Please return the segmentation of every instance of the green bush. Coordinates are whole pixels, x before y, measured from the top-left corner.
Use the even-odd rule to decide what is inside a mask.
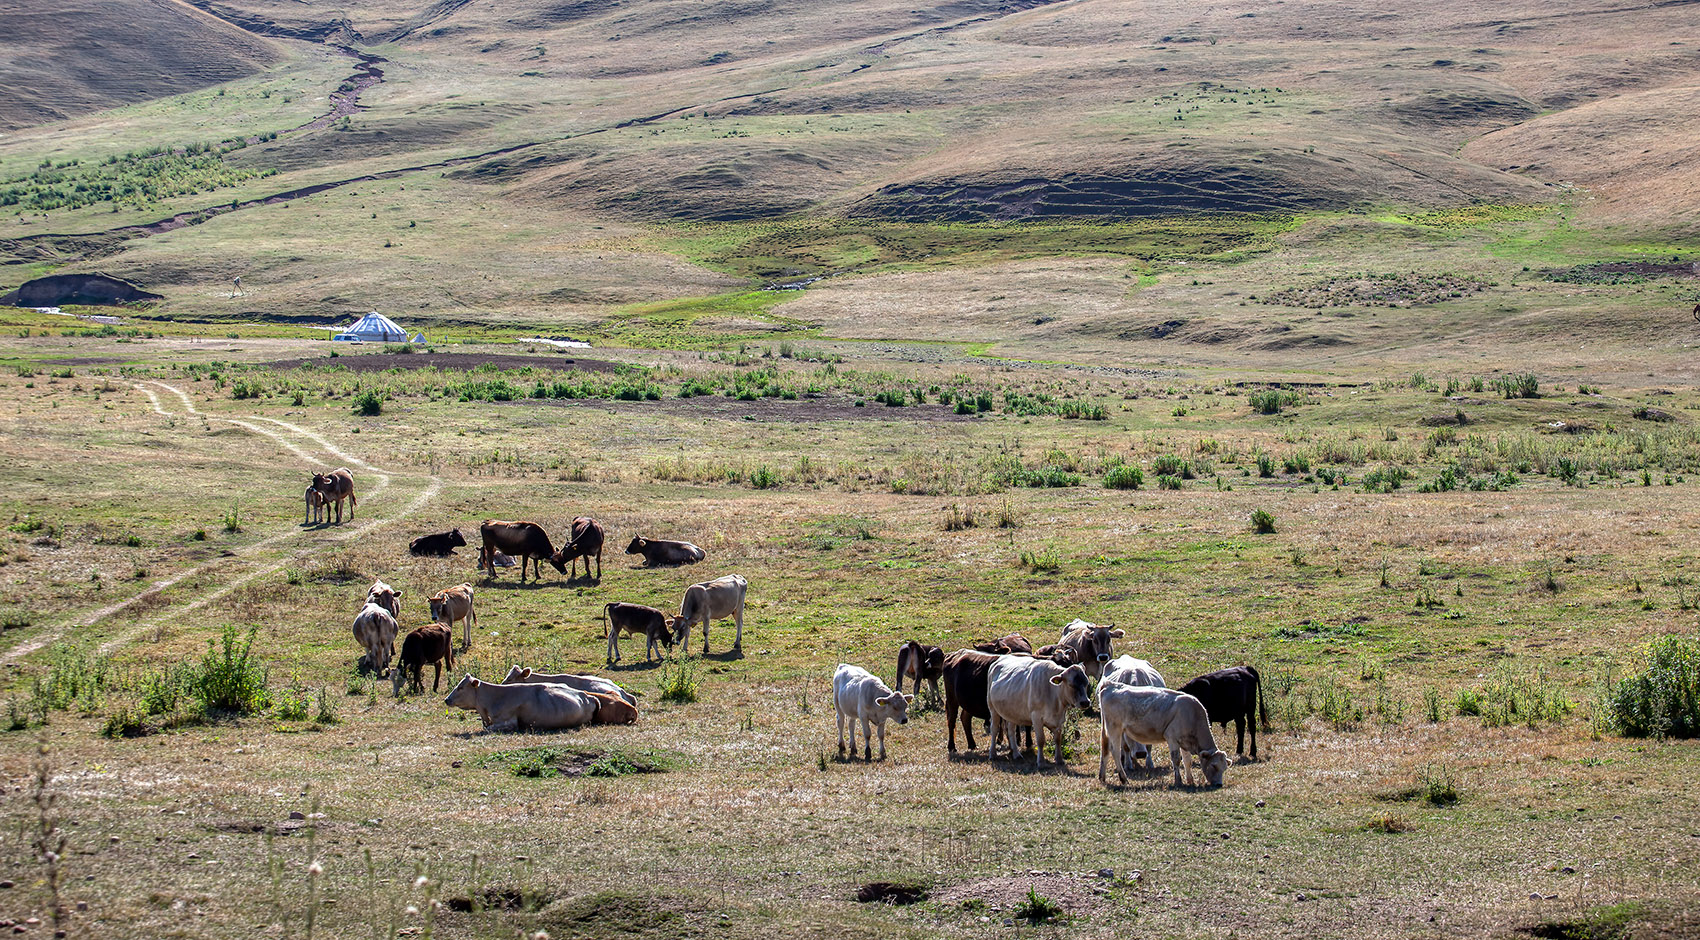
[[[1157,478],[1157,484],[1160,489],[1169,490],[1179,490],[1183,488],[1183,483],[1180,477],[1172,475],[1162,475]]]
[[[1283,405],[1283,394],[1277,390],[1270,389],[1251,393],[1248,397],[1248,402],[1254,412],[1267,415],[1280,413]]]
[[[378,389],[367,389],[355,395],[352,405],[352,410],[357,414],[367,416],[375,416],[381,414],[385,396]]]
[[[1260,508],[1253,511],[1250,515],[1250,521],[1254,532],[1261,534],[1270,534],[1276,531],[1274,516],[1266,510]]]
[[[682,653],[677,659],[669,658],[663,661],[657,681],[661,701],[679,704],[695,703],[698,699],[700,688],[699,680],[696,674],[696,661],[687,654]]]
[[[1500,392],[1505,399],[1524,398],[1539,398],[1539,385],[1537,377],[1531,374],[1518,374],[1498,378],[1493,381],[1493,387]]]
[[[202,660],[198,678],[199,697],[207,710],[243,715],[261,712],[269,703],[266,670],[252,654],[252,646],[257,634],[257,626],[250,629],[245,639],[240,639],[235,625],[226,625],[219,645],[209,639],[207,650]]]
[[[779,474],[767,466],[763,464],[750,474],[750,483],[753,488],[760,489],[777,488],[781,482]]]
[[[1142,469],[1124,464],[1110,468],[1104,475],[1104,484],[1106,488],[1130,490],[1138,490],[1144,482],[1144,475]]]
[[[1646,649],[1641,669],[1611,685],[1606,695],[1605,708],[1609,722],[1624,735],[1635,737],[1663,737],[1686,738],[1700,737],[1700,637],[1665,636],[1653,641]]]
[[[1259,453],[1256,459],[1256,463],[1258,470],[1258,476],[1261,478],[1272,478],[1274,475],[1274,459],[1267,453]]]
[[[1171,454],[1157,456],[1152,463],[1153,473],[1160,476],[1175,476],[1188,479],[1192,476],[1191,469],[1183,458]]]

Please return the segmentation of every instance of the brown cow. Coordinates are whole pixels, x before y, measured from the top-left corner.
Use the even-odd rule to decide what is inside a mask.
[[[500,552],[520,558],[521,583],[525,583],[527,561],[531,562],[535,580],[541,580],[540,568],[542,561],[548,561],[561,573],[566,574],[564,564],[556,559],[556,553],[544,528],[534,522],[485,520],[480,526],[482,545],[479,555],[479,567],[487,568],[491,581],[495,578],[495,555]]]
[[[689,542],[666,540],[651,540],[639,536],[633,538],[626,550],[626,554],[644,554],[644,566],[695,564],[705,559],[706,555],[703,549]]]
[[[438,622],[422,626],[412,631],[403,640],[397,668],[392,675],[395,697],[400,697],[403,679],[409,679],[410,689],[423,693],[422,670],[426,663],[434,666],[433,693],[437,691],[442,672],[445,667],[451,670],[455,667],[451,625]]]
[[[551,561],[558,569],[565,562],[573,565],[569,579],[576,577],[577,559],[583,556],[585,565],[585,579],[591,579],[590,566],[591,557],[595,556],[597,572],[594,580],[599,582],[604,541],[604,531],[601,525],[589,517],[580,517],[573,519],[569,543],[551,557]]]
[[[1018,653],[1033,654],[1034,649],[1030,642],[1020,633],[1012,633],[994,640],[979,641],[973,645],[973,649],[980,652],[1000,655],[1012,653]]]
[[[326,500],[323,494],[313,485],[309,485],[305,490],[304,496],[305,508],[304,525],[323,523],[326,512]]]
[[[915,694],[919,695],[920,683],[923,678],[928,682],[935,702],[939,696],[938,680],[943,671],[945,655],[941,647],[924,645],[912,640],[903,644],[898,654],[896,683],[895,690],[901,694],[905,677],[913,680]]]
[[[599,724],[628,724],[635,723],[639,716],[638,709],[616,695],[599,692],[584,692],[597,703],[597,709],[592,723]]]
[[[313,487],[320,492],[326,503],[335,505],[336,521],[339,525],[342,521],[342,502],[345,498],[349,504],[349,521],[354,520],[354,509],[357,504],[352,473],[346,468],[339,468],[326,474],[315,473],[313,480]],[[326,515],[328,521],[329,512],[327,508]]]
[[[657,658],[657,646],[664,646],[670,652],[676,640],[671,628],[671,618],[658,609],[644,605],[622,602],[615,602],[604,605],[603,617],[606,621],[605,634],[608,640],[607,662],[612,665],[621,659],[617,640],[621,634],[646,636],[646,662]],[[677,639],[683,641],[682,635]]]
[[[972,719],[979,718],[989,722],[991,717],[987,701],[988,675],[991,665],[1003,657],[998,654],[982,652],[978,650],[960,649],[945,656],[942,674],[947,724],[949,733],[948,744],[949,753],[956,754],[956,728],[959,711],[967,749],[972,750],[976,747],[972,731]]]

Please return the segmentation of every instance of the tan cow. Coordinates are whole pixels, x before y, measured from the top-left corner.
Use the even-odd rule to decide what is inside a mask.
[[[463,582],[462,584],[442,590],[428,598],[432,621],[448,624],[452,637],[452,628],[456,620],[462,621],[464,638],[463,650],[470,650],[470,630],[476,620],[473,604],[474,589],[472,584]]]
[[[995,757],[1000,736],[1007,738],[1010,757],[1017,756],[1016,730],[1024,726],[1033,728],[1036,738],[1036,767],[1044,767],[1045,730],[1054,730],[1056,763],[1064,765],[1062,731],[1069,708],[1086,708],[1090,703],[1090,684],[1081,665],[1060,666],[1052,660],[1009,655],[1000,657],[990,665],[987,677],[987,705],[992,719],[988,757]]]
[[[579,691],[611,694],[620,698],[628,704],[635,706],[637,701],[634,696],[610,680],[597,676],[585,674],[548,674],[536,672],[528,667],[514,665],[504,680],[504,684],[522,684],[531,683],[562,684]]]
[[[599,692],[584,692],[597,702],[597,710],[593,721],[598,724],[634,724],[639,718],[638,708],[616,695]]]
[[[1083,665],[1087,675],[1095,679],[1101,676],[1103,665],[1109,661],[1113,653],[1111,640],[1125,636],[1124,631],[1112,625],[1099,625],[1076,618],[1063,628],[1057,647],[1068,647],[1072,652],[1074,661]]]
[[[477,712],[484,727],[489,731],[548,730],[576,728],[592,722],[596,714],[598,703],[587,694],[560,684],[500,684],[484,682],[467,674],[444,700],[446,705]]]
[[[1123,654],[1105,666],[1099,682],[1116,682],[1124,685],[1166,688],[1166,682],[1159,672],[1147,661]],[[1135,742],[1126,770],[1131,771],[1142,756],[1145,761],[1147,770],[1154,770],[1153,755],[1143,743]]]
[[[691,627],[699,621],[703,624],[704,654],[708,654],[709,626],[711,620],[732,617],[736,620],[736,635],[733,652],[741,652],[742,621],[748,582],[740,575],[732,574],[688,587],[681,601],[680,614],[673,619],[673,629],[678,642],[687,643]]]
[[[1228,756],[1216,748],[1210,729],[1208,715],[1200,700],[1180,691],[1146,686],[1129,686],[1113,681],[1101,682],[1098,693],[1101,722],[1099,780],[1104,782],[1106,764],[1113,759],[1122,785],[1127,783],[1126,770],[1135,741],[1150,746],[1160,743],[1168,744],[1174,772],[1174,786],[1181,786],[1184,767],[1188,787],[1194,785],[1190,755],[1197,755],[1201,773],[1210,786],[1222,786]]]
[[[366,602],[384,607],[394,617],[399,617],[400,603],[403,592],[394,588],[379,580],[374,582],[369,588]]]
[[[347,468],[340,468],[327,474],[314,473],[313,487],[318,490],[327,503],[335,505],[336,521],[339,525],[342,521],[342,501],[346,499],[349,504],[349,518],[351,522],[354,518],[354,509],[357,503],[352,474]],[[329,510],[325,512],[328,520]]]
[[[327,515],[327,501],[321,492],[313,485],[309,485],[304,492],[305,510],[304,525],[321,524]]]

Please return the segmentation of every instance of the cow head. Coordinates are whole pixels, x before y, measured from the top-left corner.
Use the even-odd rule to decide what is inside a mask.
[[[691,622],[685,618],[682,613],[671,618],[672,642],[681,644],[687,642]]]
[[[566,569],[565,565],[567,560],[563,551],[556,551],[547,559],[554,568],[560,573],[566,573]]]
[[[1224,774],[1229,762],[1227,755],[1218,749],[1207,752],[1200,752],[1199,757],[1202,772],[1209,785],[1213,787],[1222,787],[1224,780]]]
[[[331,476],[325,474],[314,473],[312,484],[315,490],[324,490],[329,488],[333,482]]]
[[[446,591],[431,595],[428,600],[431,618],[435,622],[447,622],[448,617]]]
[[[586,694],[597,704],[593,722],[597,724],[634,724],[638,718],[637,709],[615,694],[591,692]]]
[[[634,537],[628,545],[625,551],[626,554],[638,554],[643,552],[649,543],[643,537]]]
[[[445,699],[445,705],[474,711],[476,707],[476,690],[482,685],[481,681],[467,673]]]
[[[525,682],[533,674],[532,668],[515,665],[511,667],[509,672],[503,681],[505,683]]]
[[[1068,667],[1049,679],[1050,683],[1062,688],[1064,697],[1070,707],[1085,709],[1091,705],[1091,688],[1086,673],[1080,664],[1075,664]]]
[[[375,581],[369,589],[365,603],[378,605],[388,611],[392,617],[399,617],[400,602],[403,592],[392,587],[381,581]]]
[[[466,546],[467,544],[460,530],[458,528],[451,530],[448,534],[448,541],[451,546]]]
[[[942,671],[944,664],[944,651],[938,647],[924,647],[923,664],[926,671],[935,674]]]
[[[888,719],[895,720],[899,725],[907,723],[907,706],[914,701],[914,695],[894,692],[888,695],[876,698],[873,703],[886,711]]]

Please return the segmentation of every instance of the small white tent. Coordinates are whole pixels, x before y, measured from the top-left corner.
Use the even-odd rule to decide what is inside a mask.
[[[350,327],[332,337],[333,341],[362,342],[380,342],[405,343],[409,341],[407,333],[393,321],[376,311],[372,311]]]

